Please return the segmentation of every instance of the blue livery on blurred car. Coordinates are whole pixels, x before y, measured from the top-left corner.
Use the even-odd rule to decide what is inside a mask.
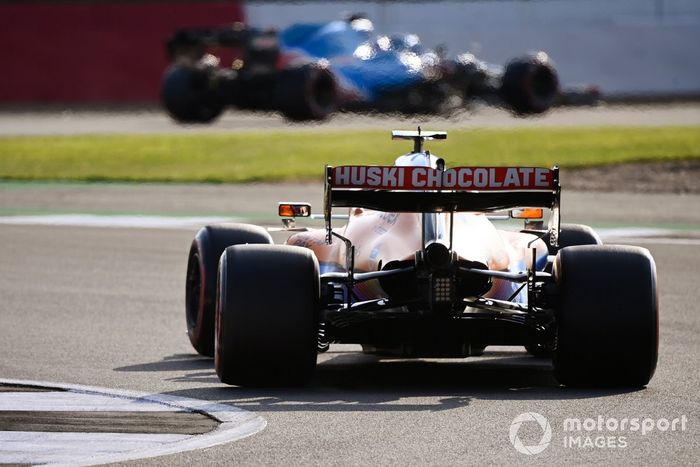
[[[217,118],[226,107],[280,112],[292,121],[321,120],[339,110],[440,114],[450,112],[476,100],[507,108],[519,115],[544,113],[561,98],[558,75],[545,52],[535,52],[511,61],[504,67],[487,64],[468,52],[449,57],[443,48],[430,49],[423,46],[415,34],[396,36],[376,34],[372,22],[361,14],[344,19],[317,24],[295,24],[279,31],[249,28],[239,23],[224,27],[178,30],[166,45],[171,62],[162,81],[162,97],[165,108],[175,120],[188,123],[207,123]],[[228,66],[222,66],[221,60],[211,52],[213,48],[233,50],[238,57]]]

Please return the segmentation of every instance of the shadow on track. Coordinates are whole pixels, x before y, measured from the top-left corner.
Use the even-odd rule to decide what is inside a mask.
[[[401,360],[381,359],[356,352],[330,352],[321,360],[311,384],[301,388],[247,388],[223,385],[215,375],[212,360],[192,355],[175,355],[156,362],[116,368],[115,371],[183,371],[182,375],[168,379],[175,382],[198,383],[196,387],[169,392],[165,394],[199,398],[232,405],[255,412],[336,411],[442,411],[468,406],[472,400],[568,400],[606,397],[634,391],[615,389],[572,389],[561,387],[553,377],[550,361],[511,352],[488,354],[497,358],[438,361],[432,360]]]
[[[209,369],[213,368],[213,359],[204,357],[194,354],[175,354],[170,356],[165,357],[160,361],[126,366],[114,368],[114,371],[127,372],[145,372],[172,371],[204,369]]]
[[[213,369],[213,359],[194,354],[175,354],[165,357],[159,361],[132,365],[114,368],[114,371],[123,372],[184,372],[181,376],[166,379],[167,381],[180,382],[220,383]]]

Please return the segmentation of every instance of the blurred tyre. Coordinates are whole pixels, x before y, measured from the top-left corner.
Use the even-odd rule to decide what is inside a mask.
[[[517,114],[538,114],[546,111],[556,103],[559,95],[559,81],[557,72],[544,53],[540,52],[531,56],[517,59],[510,62],[506,67],[502,80],[500,91],[501,97],[510,108]]]
[[[217,118],[222,112],[225,106],[225,96],[221,89],[221,83],[216,78],[214,69],[179,65],[175,64],[167,69],[162,81],[161,94],[162,102],[170,116],[175,120],[182,123],[208,123]]]
[[[286,118],[296,121],[317,120],[322,120],[326,118],[337,110],[338,102],[337,86],[333,75],[327,68],[312,64],[285,70],[279,73],[276,89],[276,99],[279,109]]]

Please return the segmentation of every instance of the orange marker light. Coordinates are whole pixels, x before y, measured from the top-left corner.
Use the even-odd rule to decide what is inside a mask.
[[[518,219],[543,219],[543,208],[523,208],[521,209],[514,209],[510,211],[511,218]]]
[[[311,214],[311,208],[310,204],[306,203],[279,203],[278,209],[278,213],[280,217],[309,217]]]

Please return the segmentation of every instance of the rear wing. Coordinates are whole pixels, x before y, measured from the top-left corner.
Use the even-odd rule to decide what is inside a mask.
[[[529,167],[457,167],[443,170],[421,166],[326,166],[324,215],[329,240],[331,233],[331,213],[333,207],[358,207],[389,212],[456,212],[465,211],[488,212],[523,207],[539,207],[551,209],[550,226],[550,238],[556,243],[559,230],[560,183],[558,167],[549,168]]]

